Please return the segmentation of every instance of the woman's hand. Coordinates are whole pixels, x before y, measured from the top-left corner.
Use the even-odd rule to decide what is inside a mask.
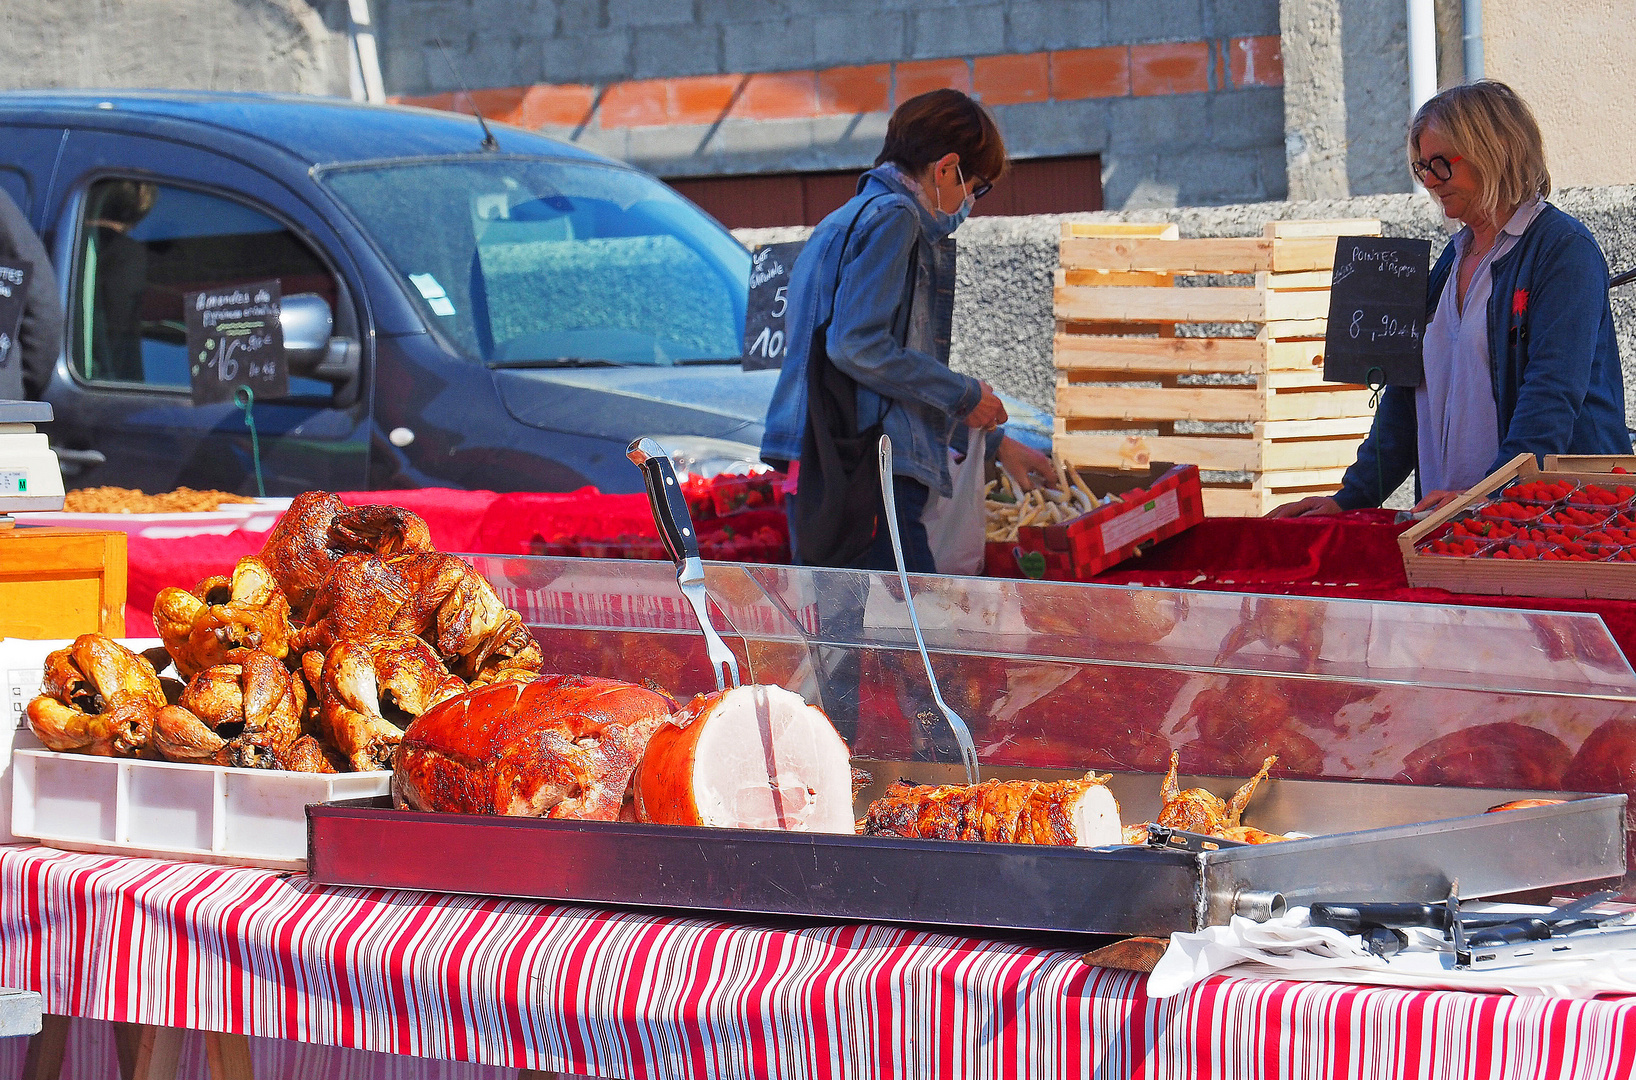
[[[978,404],[965,418],[965,423],[973,429],[991,430],[1006,422],[1008,416],[1003,404],[986,381],[980,381],[982,389],[982,396]]]
[[[1334,497],[1316,495],[1307,497],[1298,501],[1281,505],[1268,512],[1265,517],[1270,519],[1292,517],[1318,516],[1340,513],[1343,509]]]
[[[1034,484],[1029,475],[1030,471],[1046,478],[1055,478],[1055,469],[1051,459],[1039,451],[1006,435],[1001,441],[998,452],[999,461],[1009,474],[1025,491],[1032,490]]]
[[[1463,495],[1463,491],[1433,491],[1424,497],[1411,508],[1411,512],[1417,514],[1423,514],[1427,516]]]

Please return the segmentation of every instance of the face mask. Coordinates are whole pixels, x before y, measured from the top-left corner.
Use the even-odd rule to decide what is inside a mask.
[[[933,216],[945,230],[945,235],[953,234],[968,217],[975,203],[975,196],[969,192],[954,212],[944,212],[941,207],[941,191],[934,186],[934,193],[937,200],[937,206]],[[965,182],[962,173],[957,162],[957,177],[963,189]]]

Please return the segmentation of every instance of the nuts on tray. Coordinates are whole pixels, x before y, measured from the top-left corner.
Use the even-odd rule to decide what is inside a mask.
[[[64,511],[75,513],[122,513],[137,514],[214,512],[223,504],[254,503],[253,498],[215,490],[201,491],[183,487],[164,494],[150,495],[135,489],[106,486],[73,490],[66,493]]]

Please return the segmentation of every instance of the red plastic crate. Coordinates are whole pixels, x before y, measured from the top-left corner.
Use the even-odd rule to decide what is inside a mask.
[[[1020,530],[1013,560],[1024,575],[1055,580],[1087,580],[1103,570],[1136,554],[1139,549],[1177,534],[1203,520],[1202,490],[1197,466],[1156,463],[1148,471],[1097,472],[1081,470],[1080,477],[1096,495],[1121,494],[1121,501],[1101,507],[1063,524],[1042,527],[1024,526]]]

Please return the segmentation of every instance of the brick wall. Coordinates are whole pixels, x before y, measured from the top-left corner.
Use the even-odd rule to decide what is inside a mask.
[[[1282,198],[1286,189],[1278,0],[813,0],[375,0],[388,90],[402,100],[453,108],[458,82],[436,43],[441,40],[486,114],[563,137],[670,177],[852,168],[872,162],[893,105],[923,91],[949,85],[974,93],[993,109],[1015,157],[1101,154],[1108,208],[1219,203]]]

